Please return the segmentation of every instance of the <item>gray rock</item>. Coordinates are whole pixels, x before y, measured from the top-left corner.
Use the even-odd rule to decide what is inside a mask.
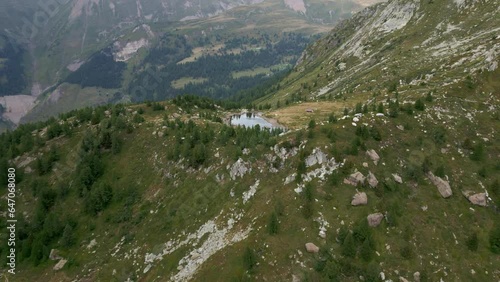
[[[384,217],[385,216],[381,213],[375,213],[367,216],[367,220],[370,227],[377,227],[382,221]]]
[[[373,161],[375,165],[377,165],[380,159],[379,155],[377,154],[375,150],[372,149],[372,150],[367,151],[366,153],[369,158]]]
[[[403,277],[399,277],[399,281],[402,282],[410,282],[408,280]]]
[[[369,173],[367,179],[369,185],[373,188],[377,187],[378,183],[378,181],[374,174],[373,175],[370,171]]]
[[[97,241],[95,239],[91,240],[91,242],[87,245],[87,249],[90,249],[96,246],[97,245]]]
[[[230,170],[230,176],[232,180],[234,180],[238,177],[243,177],[247,172],[251,172],[251,169],[249,164],[245,162],[240,158],[240,159],[233,164]]]
[[[438,189],[443,198],[447,198],[451,197],[453,193],[452,192],[451,188],[448,182],[439,177],[434,175],[432,172],[428,172],[428,174],[427,175],[430,180]]]
[[[352,202],[351,200],[351,205],[356,206],[362,205],[366,205],[368,201],[368,200],[367,196],[365,192],[357,192],[353,197]]]
[[[343,180],[345,184],[349,184],[355,186],[356,186],[359,184],[363,184],[365,180],[365,179],[364,175],[360,172],[356,172],[352,174],[347,178]]]
[[[319,148],[315,148],[317,149],[314,149],[311,155],[306,158],[305,162],[307,167],[309,167],[318,164],[322,164],[328,162],[328,159],[326,154],[322,152]]]
[[[63,259],[61,259],[53,268],[54,271],[58,271],[62,269],[64,267],[67,262],[67,260]]]
[[[403,182],[402,177],[397,174],[392,174],[394,181],[400,184],[404,183]]]
[[[311,243],[307,243],[306,242],[305,247],[307,251],[307,252],[312,253],[318,253],[319,251],[319,246],[318,248],[315,244]]]
[[[63,258],[58,254],[60,253],[59,250],[55,249],[52,249],[50,253],[49,258],[51,260],[59,260]]]
[[[416,282],[420,282],[420,272],[416,272],[413,274],[414,280]]]
[[[486,205],[487,207],[487,198],[486,193],[478,193],[474,194],[474,192],[470,191],[466,191],[462,193],[472,204],[485,207]]]

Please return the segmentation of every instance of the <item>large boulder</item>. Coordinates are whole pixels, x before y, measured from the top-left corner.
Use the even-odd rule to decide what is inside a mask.
[[[373,188],[377,187],[378,183],[378,181],[374,174],[373,175],[370,171],[367,177],[368,184]]]
[[[453,193],[452,192],[451,188],[448,182],[439,177],[434,175],[432,172],[428,172],[428,174],[427,175],[430,180],[438,189],[443,198],[447,198],[451,197]]]
[[[55,271],[61,270],[64,267],[67,262],[67,260],[63,259],[61,259],[53,268],[54,272]]]
[[[373,161],[375,165],[377,165],[380,159],[379,155],[377,154],[375,150],[371,149],[373,150],[368,150],[366,153],[369,158]]]
[[[466,191],[462,193],[472,204],[485,207],[486,205],[487,207],[487,198],[486,193],[475,193],[470,191]]]
[[[307,243],[306,242],[305,247],[307,251],[307,252],[312,253],[318,253],[319,251],[319,246],[318,248],[315,244],[311,243]]]
[[[402,177],[397,174],[392,174],[394,181],[400,184],[404,183],[403,182]]]
[[[414,280],[416,282],[420,282],[420,272],[416,272],[413,274]]]
[[[347,178],[343,180],[345,184],[349,184],[355,186],[356,186],[359,184],[363,184],[365,180],[365,179],[364,175],[360,172],[356,172],[352,174]]]
[[[58,260],[62,259],[62,258],[59,253],[59,250],[55,249],[52,249],[50,253],[49,258],[51,260]]]
[[[382,221],[384,217],[385,216],[381,213],[375,213],[367,216],[367,220],[370,227],[377,227]]]
[[[354,195],[352,200],[351,203],[352,206],[366,205],[368,201],[368,200],[367,196],[365,192],[359,192]]]

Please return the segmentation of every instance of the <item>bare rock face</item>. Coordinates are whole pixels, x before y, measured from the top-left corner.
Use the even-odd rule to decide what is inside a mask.
[[[474,192],[470,191],[466,191],[462,193],[472,204],[485,207],[486,205],[487,207],[487,198],[486,193],[478,193],[474,194]]]
[[[309,167],[313,166],[317,164],[322,164],[328,162],[328,160],[327,155],[318,148],[314,149],[311,155],[306,158],[305,162],[307,167]]]
[[[448,182],[439,177],[435,176],[432,172],[429,172],[427,175],[430,180],[438,189],[443,198],[447,198],[451,197],[453,193],[452,192],[451,188]]]
[[[370,171],[369,173],[367,179],[369,185],[373,188],[377,187],[378,183],[378,181],[374,174],[373,175]]]
[[[233,164],[230,169],[230,176],[232,180],[234,180],[238,177],[243,177],[247,172],[251,172],[251,168],[249,164],[245,162],[240,158],[240,159]]]
[[[366,205],[368,201],[368,200],[367,196],[365,192],[359,192],[354,195],[352,200],[351,203],[352,206]]]
[[[59,260],[63,258],[59,255],[59,250],[55,249],[52,249],[50,253],[49,258],[51,260]]]
[[[64,267],[67,262],[67,260],[63,259],[61,259],[53,268],[54,271],[58,271],[62,269]]]
[[[380,159],[379,155],[377,154],[375,150],[372,149],[372,150],[367,151],[366,153],[369,158],[373,161],[375,165],[377,165]]]
[[[394,181],[400,184],[404,183],[403,182],[402,177],[397,174],[392,174]]]
[[[356,186],[359,184],[363,184],[365,180],[365,179],[364,175],[360,172],[356,172],[352,174],[347,178],[343,180],[345,184],[349,184],[355,186]]]
[[[368,215],[367,220],[370,227],[377,227],[382,221],[384,217],[385,216],[381,213],[374,213],[376,214],[372,214]]]
[[[311,243],[307,243],[306,242],[305,247],[307,251],[307,252],[312,253],[318,253],[319,251],[319,246],[318,248],[315,244]]]

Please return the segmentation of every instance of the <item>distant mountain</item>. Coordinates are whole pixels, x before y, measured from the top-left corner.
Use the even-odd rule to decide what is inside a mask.
[[[11,104],[5,106],[21,116],[30,115],[24,120],[34,120],[47,117],[67,110],[97,103],[115,102],[123,97],[130,97],[134,100],[131,83],[144,69],[142,62],[149,51],[156,49],[164,34],[177,34],[185,37],[193,50],[193,55],[202,48],[206,50],[213,44],[224,44],[230,38],[253,36],[263,38],[263,34],[272,35],[287,32],[298,33],[305,37],[326,32],[339,20],[351,17],[352,13],[360,10],[366,5],[377,1],[345,0],[331,1],[327,0],[293,1],[272,0],[178,1],[157,0],[153,1],[131,0],[112,1],[80,0],[54,1],[36,3],[31,1],[9,1],[3,4],[0,20],[1,32],[12,46],[18,46],[25,62],[17,71],[24,79],[23,84],[15,84],[17,88],[5,87],[0,95],[30,95],[35,98],[22,98],[36,101],[37,109],[30,111]],[[104,51],[111,50],[114,61],[127,63],[123,74],[116,73],[113,77],[124,79],[107,85],[115,85],[114,90],[65,88],[63,92],[58,87],[65,82],[87,87],[100,85],[81,82],[88,81],[87,74],[73,73]],[[232,87],[227,88],[217,82],[211,96],[224,96],[239,89]],[[184,88],[187,77],[178,77],[165,83]],[[282,52],[278,57],[288,58],[282,62],[288,64],[296,60],[298,54]],[[166,89],[161,95],[149,93],[155,97],[170,97],[182,90]],[[306,41],[299,43],[290,43],[304,49]],[[258,85],[257,80],[249,81],[245,85]],[[264,72],[260,65],[256,65],[260,72]],[[71,101],[60,101],[69,96]],[[284,69],[280,61],[278,69]],[[226,93],[217,94],[220,89]],[[10,57],[11,62],[19,61]],[[275,38],[269,42],[279,42]],[[8,98],[17,102],[18,98]],[[198,78],[197,83],[205,78]]]

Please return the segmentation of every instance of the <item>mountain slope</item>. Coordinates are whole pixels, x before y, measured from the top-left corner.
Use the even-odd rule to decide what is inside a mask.
[[[357,14],[352,20],[340,25],[327,36],[312,46],[305,52],[301,61],[296,67],[297,71],[289,80],[314,81],[315,85],[310,92],[309,97],[319,97],[326,94],[341,95],[347,93],[362,93],[382,91],[389,88],[409,89],[411,87],[425,89],[441,88],[455,83],[455,79],[463,81],[465,72],[472,75],[485,71],[495,71],[498,67],[499,37],[498,39],[499,19],[499,8],[493,8],[495,1],[464,1],[460,2],[446,1],[435,2],[407,1],[392,1],[388,4],[381,4]],[[287,88],[280,92],[298,93],[297,89]],[[321,75],[317,78],[313,78],[317,73]]]
[[[500,280],[499,161],[500,152],[499,69],[494,67],[497,57],[488,60],[488,53],[498,45],[498,39],[490,35],[498,26],[496,1],[442,2],[396,0],[367,9],[339,25],[333,32],[310,47],[292,73],[265,91],[272,93],[258,101],[265,117],[287,127],[289,131],[238,128],[229,125],[232,116],[246,112],[228,102],[185,96],[166,102],[86,108],[43,123],[22,125],[15,131],[0,136],[0,170],[17,167],[18,263],[16,281],[329,281],[492,281]],[[450,21],[461,28],[452,35],[434,36],[436,24]],[[462,43],[455,49],[438,49],[450,40]],[[413,48],[428,40],[428,48]],[[2,246],[1,255],[5,260],[8,249]],[[7,178],[1,174],[0,183],[7,184]]]
[[[28,112],[16,106],[23,97],[8,98],[15,101],[3,105],[20,116],[30,115],[23,120],[28,121],[44,119],[64,111],[92,104],[95,100],[109,102],[137,100],[132,91],[137,84],[130,86],[131,80],[142,80],[141,72],[135,73],[136,69],[147,69],[147,65],[141,63],[150,51],[161,48],[160,43],[163,37],[173,35],[187,36],[193,52],[185,57],[199,57],[198,51],[215,52],[231,38],[237,38],[270,36],[286,31],[308,36],[328,31],[333,24],[359,10],[368,3],[364,1],[332,1],[320,0],[284,2],[280,0],[254,1],[138,1],[134,0],[116,1],[71,0],[64,2],[47,1],[47,6],[30,2],[7,2],[0,18],[2,30],[12,44],[26,50],[24,55],[26,62],[20,70],[27,79],[25,84],[16,84],[16,88],[9,87],[1,92],[8,91],[8,95],[31,95],[38,106],[35,110]],[[77,73],[80,67],[101,54],[109,53],[110,48],[114,61],[127,62],[127,69],[122,82],[118,78],[123,77],[117,72],[108,85],[120,85],[112,89],[97,86],[96,92],[107,93],[103,97],[91,89],[84,89],[87,83],[79,83],[82,89],[61,83],[88,80],[87,76],[96,76],[95,70],[88,74]],[[295,61],[296,54],[282,53],[278,56],[289,58],[273,66],[256,66],[257,70],[245,69],[235,75],[246,74],[269,75],[274,73],[271,69],[282,69]],[[178,95],[179,89],[171,89],[170,84],[183,86],[192,81],[197,82],[210,79],[206,77],[178,77],[162,86],[157,97],[169,97]],[[238,92],[218,82],[204,86],[214,92]],[[303,49],[304,42],[288,43]],[[257,85],[256,79],[249,79],[246,84]],[[67,107],[74,100],[83,101]],[[244,46],[250,48],[261,48],[264,46]],[[240,52],[235,47],[231,52]],[[80,99],[89,96],[88,101]],[[66,89],[73,89],[70,94]],[[17,117],[13,122],[20,122]]]

